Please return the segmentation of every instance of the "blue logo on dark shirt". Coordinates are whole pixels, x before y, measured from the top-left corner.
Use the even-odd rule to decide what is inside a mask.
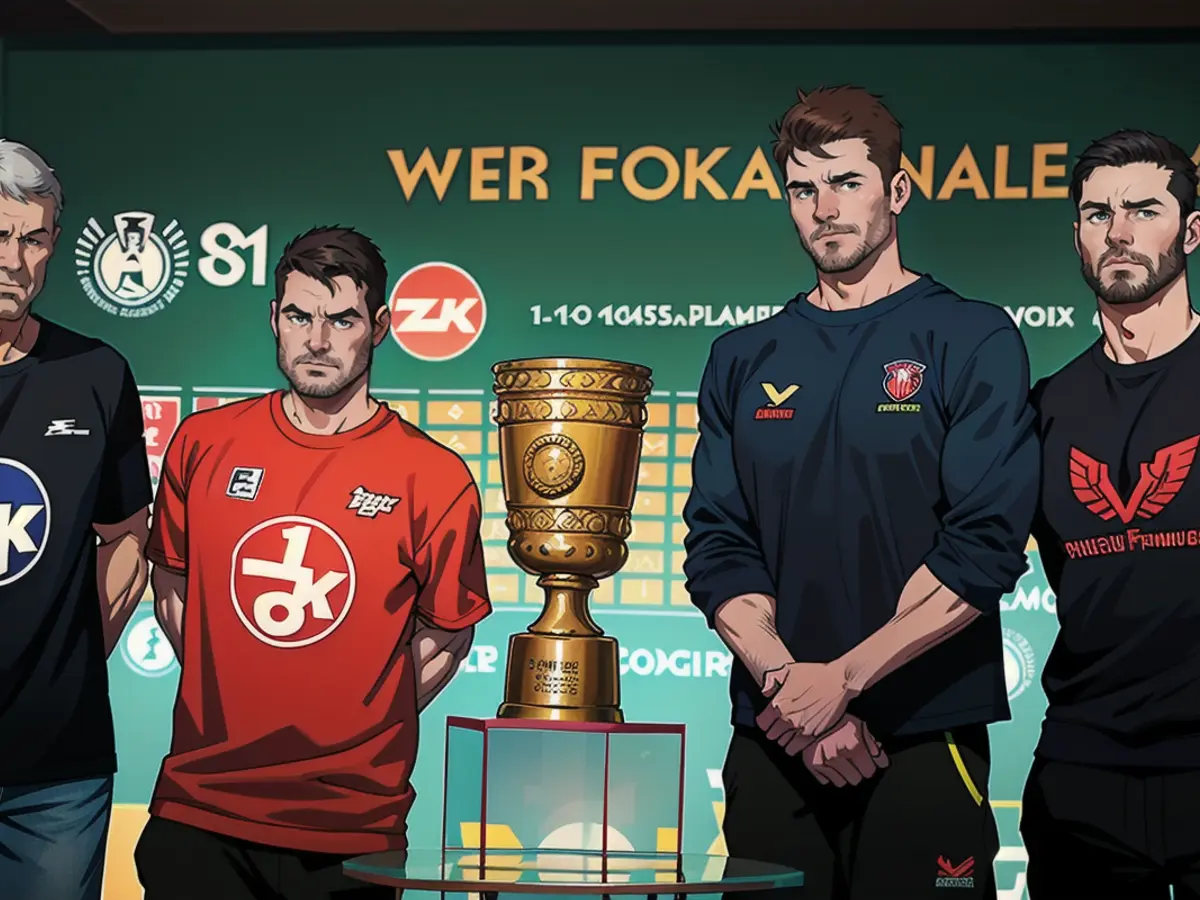
[[[49,533],[50,505],[46,488],[35,472],[24,464],[11,459],[0,457],[0,586],[13,583],[33,569],[43,553]]]

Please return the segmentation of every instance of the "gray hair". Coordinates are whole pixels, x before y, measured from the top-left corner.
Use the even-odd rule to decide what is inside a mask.
[[[27,146],[16,142],[0,138],[0,196],[25,203],[32,197],[50,198],[54,205],[54,222],[57,226],[64,203],[62,188],[53,170],[39,154]]]

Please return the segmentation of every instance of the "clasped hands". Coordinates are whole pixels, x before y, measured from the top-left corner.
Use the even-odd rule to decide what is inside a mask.
[[[834,663],[791,663],[766,673],[762,692],[771,702],[757,718],[757,723],[769,739],[779,743],[790,756],[800,754],[806,766],[819,782],[836,786],[857,785],[888,765],[887,756],[861,720],[845,711],[856,694],[846,683],[842,669]]]

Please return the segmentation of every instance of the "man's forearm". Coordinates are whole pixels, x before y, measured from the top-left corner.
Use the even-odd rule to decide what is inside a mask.
[[[417,674],[417,708],[420,713],[448,686],[471,647],[474,628],[469,628],[454,633],[431,627],[421,627],[414,636],[414,664]]]
[[[928,568],[922,565],[909,580],[901,593],[896,614],[882,627],[841,658],[840,663],[844,666],[847,687],[854,695],[863,692],[891,673],[968,626],[980,613],[941,584]]]
[[[795,661],[775,629],[775,599],[765,594],[744,594],[726,601],[718,610],[715,616],[717,634],[748,670],[759,686],[763,685],[765,674]]]
[[[183,644],[182,635],[186,588],[186,573],[176,572],[156,565],[153,576],[154,604],[155,617],[178,661],[182,666],[183,658]]]
[[[115,540],[100,544],[97,550],[97,584],[101,605],[103,637],[106,657],[111,654],[144,593],[148,579],[148,565],[145,559],[141,542],[136,534],[125,534]]]

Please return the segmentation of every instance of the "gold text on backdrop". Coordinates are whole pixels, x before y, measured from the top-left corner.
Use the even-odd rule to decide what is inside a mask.
[[[590,593],[625,564],[652,374],[648,367],[599,359],[544,358],[502,362],[493,366],[500,458],[509,529],[508,552],[521,569],[537,576],[546,596],[542,613],[527,631],[510,636],[504,698],[498,717],[581,722],[621,723],[618,642],[599,627],[587,608]]]
[[[685,200],[743,201],[762,195],[777,201],[783,196],[768,150],[758,146],[749,151],[731,146],[672,148],[645,144],[624,152],[617,146],[582,146],[579,151],[579,173],[574,193],[577,200],[594,201],[601,194],[624,193],[642,202],[656,202],[678,196]],[[1070,148],[1067,142],[1035,142],[1027,145],[966,143],[952,146],[919,145],[901,158],[917,193],[927,200],[944,201],[967,195],[977,200],[1064,199],[1068,194]],[[451,147],[438,152],[428,145],[417,150],[391,149],[386,152],[406,201],[411,201],[425,182],[439,203],[445,199],[453,181],[466,182],[468,203],[551,199],[550,157],[546,150],[532,145]],[[1192,157],[1200,166],[1200,144]]]

